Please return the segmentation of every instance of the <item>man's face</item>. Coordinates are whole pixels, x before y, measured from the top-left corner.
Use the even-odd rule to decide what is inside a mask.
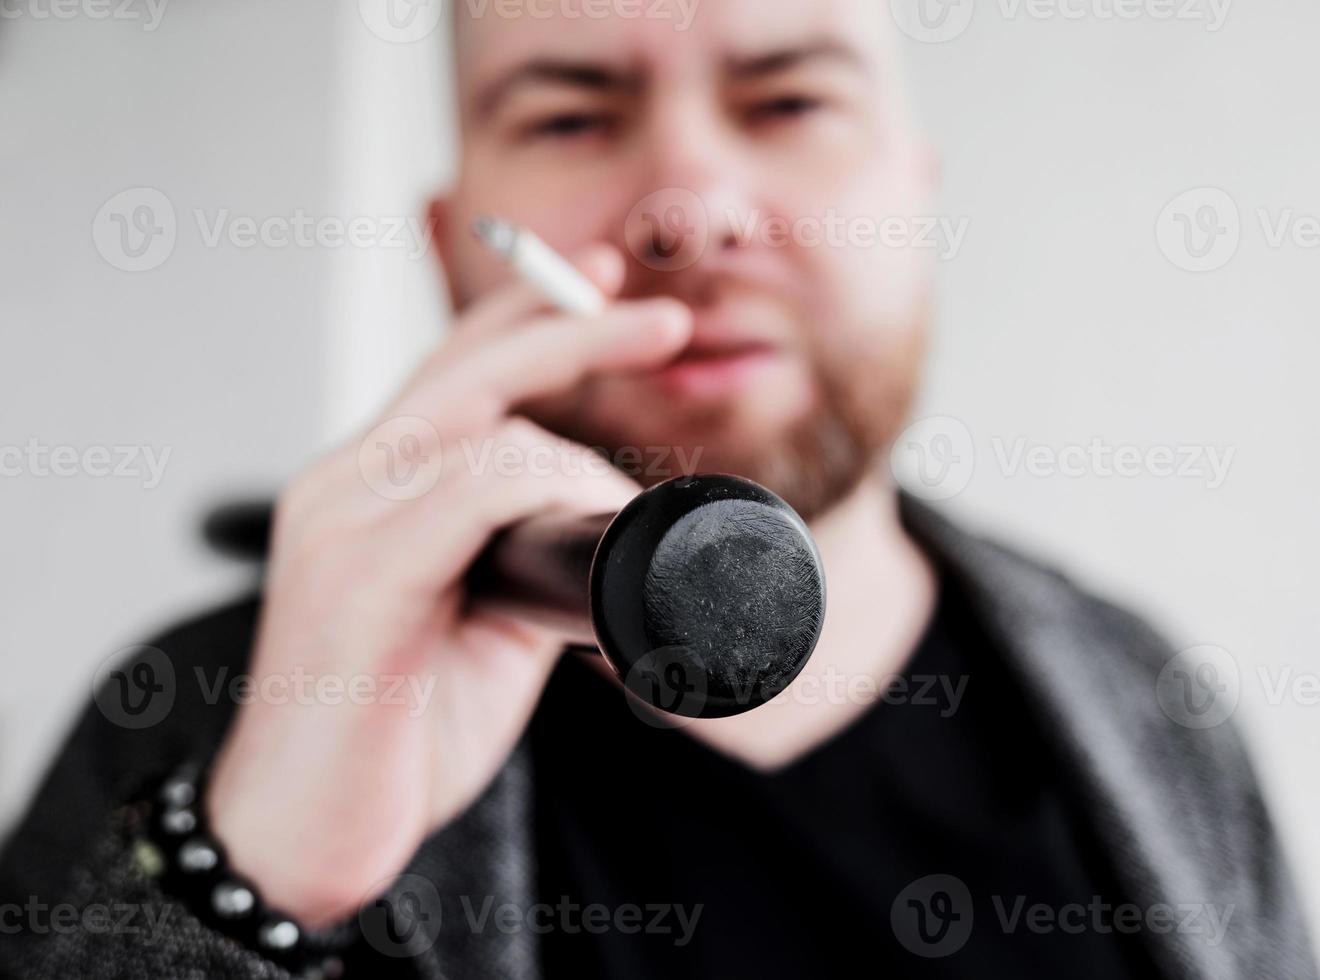
[[[885,221],[921,213],[935,169],[905,115],[882,15],[869,0],[663,0],[653,18],[654,1],[618,3],[611,17],[570,16],[575,0],[537,1],[504,18],[494,2],[477,18],[461,3],[456,14],[462,152],[456,186],[441,207],[441,250],[458,307],[510,276],[467,230],[476,216],[489,213],[528,227],[564,253],[601,240],[618,246],[628,263],[624,298],[671,295],[693,308],[696,326],[692,347],[675,363],[659,371],[594,379],[561,396],[522,407],[526,414],[566,436],[646,466],[659,460],[656,446],[682,450],[640,479],[655,483],[686,459],[699,471],[737,473],[765,483],[810,518],[851,490],[902,423],[915,383],[929,300],[928,253],[882,241],[873,233]]]

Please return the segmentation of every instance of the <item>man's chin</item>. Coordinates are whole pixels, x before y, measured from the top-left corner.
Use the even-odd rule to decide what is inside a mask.
[[[616,467],[647,488],[674,477],[705,473],[724,473],[755,481],[785,499],[807,521],[823,513],[852,491],[867,473],[875,452],[837,419],[822,413],[802,420],[796,425],[761,431],[747,427],[711,425],[696,432],[652,434],[638,441],[598,441],[592,444],[603,448]]]

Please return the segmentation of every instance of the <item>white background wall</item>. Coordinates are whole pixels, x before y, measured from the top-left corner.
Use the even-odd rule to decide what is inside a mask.
[[[1218,33],[1192,21],[1007,18],[999,2],[979,1],[964,33],[944,43],[905,45],[912,94],[945,157],[944,212],[971,218],[965,247],[945,265],[937,347],[920,415],[953,416],[966,424],[973,438],[977,464],[967,489],[950,502],[955,510],[1061,561],[1095,586],[1152,615],[1179,648],[1211,643],[1229,650],[1241,671],[1238,712],[1296,865],[1299,883],[1320,936],[1320,786],[1313,764],[1320,751],[1320,703],[1313,695],[1273,697],[1280,685],[1315,684],[1320,666],[1320,579],[1315,489],[1320,483],[1316,438],[1320,401],[1313,379],[1320,357],[1320,248],[1271,247],[1258,217],[1320,217],[1320,133],[1313,102],[1320,85],[1320,6],[1273,0],[1234,3]],[[1216,490],[1195,479],[1007,475],[997,461],[996,441],[1088,446],[1097,436],[1110,446],[1205,446],[1236,450],[1227,480]],[[1205,185],[1228,192],[1242,217],[1238,253],[1219,270],[1192,274],[1170,263],[1156,242],[1156,220],[1173,197]]]
[[[199,519],[209,506],[234,497],[270,495],[320,448],[359,424],[442,327],[445,316],[434,259],[409,247],[237,247],[226,236],[240,219],[354,217],[419,218],[427,192],[444,181],[443,125],[448,99],[438,43],[391,45],[366,30],[354,4],[329,8],[322,0],[168,1],[155,29],[147,29],[145,3],[130,7],[142,20],[47,17],[45,0],[4,6],[24,13],[0,21],[0,357],[0,446],[145,447],[166,459],[164,478],[150,490],[136,477],[0,476],[0,658],[0,829],[15,819],[104,660],[182,615],[245,589],[247,571],[208,552],[199,536]],[[93,240],[93,220],[108,198],[144,186],[165,194],[177,228],[173,252],[156,268],[128,273],[105,259]],[[213,247],[207,237],[222,219],[227,234]]]
[[[1320,672],[1314,491],[1320,476],[1315,447],[1319,248],[1271,244],[1261,222],[1320,215],[1320,128],[1315,125],[1320,7],[1281,0],[1236,0],[1217,32],[1204,21],[1105,18],[1109,0],[1068,3],[1080,19],[1040,19],[1007,0],[952,0],[957,35],[940,43],[904,40],[912,94],[945,159],[944,216],[968,222],[962,251],[942,265],[939,331],[920,414],[948,417],[963,425],[976,465],[949,509],[1062,562],[1090,583],[1151,613],[1177,645],[1219,644],[1238,661],[1243,723],[1320,930],[1320,787],[1310,764],[1320,749],[1320,705],[1274,689]],[[142,22],[40,19],[26,0],[0,29],[0,446],[147,446],[170,455],[161,485],[148,491],[135,478],[0,476],[0,658],[0,828],[16,817],[101,662],[121,646],[144,640],[164,621],[240,589],[245,573],[205,553],[195,530],[200,511],[228,494],[269,492],[321,446],[359,422],[436,332],[445,317],[430,261],[389,249],[206,246],[192,212],[249,216],[420,215],[425,193],[444,178],[446,93],[437,37],[390,45],[365,28],[354,3],[171,0],[152,32]],[[1098,437],[1106,446],[1202,446],[1235,453],[1222,487],[1191,477],[1033,476],[996,461],[1016,443],[1087,446]],[[159,268],[130,275],[108,264],[92,242],[92,219],[110,196],[136,186],[164,191],[177,218],[177,245]],[[1228,193],[1242,218],[1238,253],[1217,270],[1193,274],[1172,263],[1156,242],[1156,219],[1176,195],[1206,185]]]

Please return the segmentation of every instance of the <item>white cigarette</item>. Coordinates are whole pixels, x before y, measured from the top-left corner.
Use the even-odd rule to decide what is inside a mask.
[[[545,297],[565,312],[582,315],[599,315],[605,308],[607,301],[601,291],[570,263],[531,231],[490,216],[482,216],[473,223],[473,231],[477,238],[494,252],[504,258],[515,272],[538,289]]]

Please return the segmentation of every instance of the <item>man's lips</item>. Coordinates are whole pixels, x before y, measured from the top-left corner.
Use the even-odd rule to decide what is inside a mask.
[[[698,336],[686,349],[664,367],[648,373],[645,377],[660,387],[668,394],[681,397],[712,397],[730,394],[750,381],[759,373],[782,358],[784,353],[778,346],[761,341],[715,341]]]

